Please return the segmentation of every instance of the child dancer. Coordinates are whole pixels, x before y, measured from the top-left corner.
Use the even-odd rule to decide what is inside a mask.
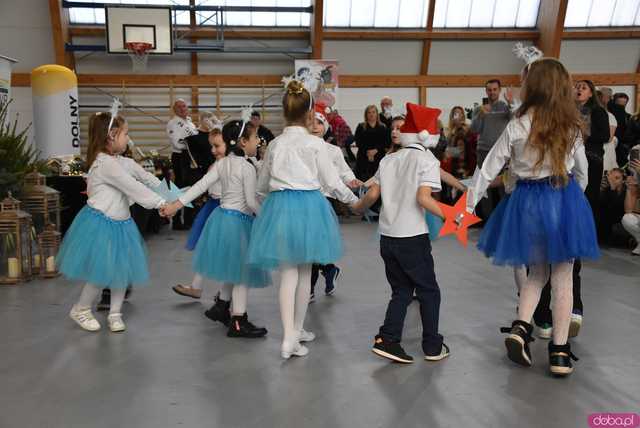
[[[187,250],[192,251],[195,249],[207,220],[214,209],[220,205],[221,185],[219,180],[208,189],[209,199],[206,203],[200,210],[193,223],[186,245]],[[202,292],[202,286],[204,278],[201,274],[196,273],[190,286],[184,286],[180,284],[172,287],[173,291],[180,295],[196,299],[200,299]],[[216,161],[225,157],[227,148],[220,130],[214,128],[209,133],[208,139],[211,146],[211,151]],[[227,286],[222,288],[230,293],[230,287]],[[230,294],[225,300],[229,300]]]
[[[569,375],[573,370],[571,359],[575,359],[568,342],[568,334],[572,305],[572,278],[573,260],[577,258],[597,258],[599,254],[593,217],[583,192],[570,173],[576,163],[574,157],[580,158],[580,165],[586,164],[580,131],[582,123],[573,101],[573,91],[569,74],[559,60],[544,58],[531,63],[523,86],[522,104],[485,160],[481,171],[475,175],[467,203],[467,210],[472,211],[491,182],[501,171],[506,162],[510,159],[510,171],[519,179],[500,217],[495,219],[498,230],[487,225],[480,240],[494,241],[491,251],[484,250],[486,255],[493,258],[496,265],[529,266],[529,274],[520,292],[517,320],[513,321],[511,328],[501,329],[509,334],[505,340],[508,356],[512,361],[525,366],[533,365],[528,344],[533,340],[531,320],[543,287],[550,275],[554,296],[553,341],[549,343],[550,371],[556,375]]]
[[[261,288],[270,285],[270,278],[268,272],[247,265],[247,253],[254,216],[260,208],[256,198],[256,169],[246,156],[255,156],[259,142],[256,129],[250,122],[240,121],[233,121],[224,125],[222,133],[228,148],[226,157],[216,162],[208,173],[176,201],[162,210],[163,215],[173,215],[180,209],[203,193],[214,184],[219,181],[221,185],[221,202],[208,219],[196,246],[193,263],[194,270],[204,276],[225,283],[232,283],[232,314],[227,335],[231,337],[257,338],[267,335],[267,329],[257,327],[247,320],[247,302],[248,288]],[[221,314],[229,309],[229,302],[219,299],[214,306]]]
[[[441,190],[439,162],[427,148],[435,146],[439,140],[437,121],[440,110],[407,103],[407,117],[401,129],[400,142],[403,148],[383,158],[374,179],[374,183],[364,197],[354,208],[361,211],[369,207],[381,196],[383,200],[379,226],[381,235],[380,250],[385,266],[386,274],[392,290],[392,297],[387,309],[385,320],[375,338],[373,352],[388,359],[403,363],[413,363],[413,358],[405,352],[400,343],[407,307],[411,303],[414,291],[420,303],[420,310],[423,327],[422,347],[427,361],[438,361],[447,357],[450,352],[438,330],[439,319],[440,291],[435,274],[428,227],[425,218],[425,209],[442,218],[442,211],[431,195],[432,190]]]
[[[75,218],[62,243],[57,260],[60,272],[70,279],[87,281],[77,302],[71,310],[70,317],[86,331],[96,331],[102,328],[90,309],[102,288],[111,288],[111,302],[108,321],[111,332],[122,332],[127,328],[122,319],[121,309],[128,285],[139,286],[147,282],[149,278],[144,243],[136,225],[130,217],[130,201],[136,202],[147,209],[160,208],[166,203],[163,199],[145,186],[156,187],[161,182],[130,159],[118,156],[126,149],[128,138],[128,125],[122,117],[106,113],[97,113],[90,118],[87,162],[89,169],[87,180],[88,203]]]
[[[311,128],[312,135],[322,138],[327,144],[326,146],[328,154],[334,166],[338,172],[343,183],[351,188],[359,188],[363,183],[359,180],[357,180],[353,172],[347,164],[341,149],[337,146],[328,142],[326,138],[330,133],[330,127],[325,112],[325,105],[316,103],[313,124]],[[312,269],[310,302],[313,302],[315,298],[315,287],[320,271],[325,278],[325,293],[328,297],[334,293],[341,270],[335,264],[331,263],[325,265],[313,264]],[[336,206],[337,202],[326,189],[322,189],[322,193],[329,201],[337,215]]]
[[[310,296],[311,268],[312,263],[326,264],[334,262],[342,256],[342,245],[337,218],[330,205],[319,190],[326,188],[332,196],[345,203],[350,204],[357,202],[356,196],[343,184],[328,155],[326,145],[321,139],[309,134],[307,127],[312,115],[313,102],[309,92],[296,80],[288,83],[283,100],[283,107],[286,124],[283,134],[274,139],[269,145],[258,180],[258,193],[268,195],[254,226],[249,252],[249,260],[252,265],[270,269],[278,268],[281,274],[280,295],[280,304],[284,335],[281,351],[282,358],[307,355],[308,349],[299,342],[314,340],[315,336],[302,330]]]

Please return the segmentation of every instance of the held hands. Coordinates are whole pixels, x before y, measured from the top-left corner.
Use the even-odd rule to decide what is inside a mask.
[[[357,179],[355,179],[346,184],[348,187],[352,189],[356,189],[364,185],[365,184],[361,181]]]
[[[178,200],[175,201],[167,204],[161,207],[159,211],[160,211],[160,215],[163,217],[173,217],[176,213],[176,212],[182,208],[183,208],[183,204]]]

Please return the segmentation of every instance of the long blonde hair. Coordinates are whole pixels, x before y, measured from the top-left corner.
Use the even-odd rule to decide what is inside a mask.
[[[534,62],[530,66],[523,84],[523,97],[522,104],[515,114],[518,118],[530,113],[532,117],[528,143],[539,155],[534,168],[541,168],[546,156],[549,156],[553,175],[561,179],[563,184],[568,183],[568,173],[565,166],[566,158],[571,154],[576,141],[582,130],[583,124],[581,116],[575,104],[572,81],[568,72],[561,62],[552,58],[543,58]]]
[[[109,131],[116,129],[118,131],[113,138],[115,138],[122,128],[126,121],[122,116],[116,116],[109,130],[107,128],[111,119],[111,113],[107,112],[97,112],[99,113],[92,114],[89,121],[89,141],[87,155],[87,168],[90,168],[100,152],[108,153],[109,137]]]
[[[451,110],[449,115],[448,130],[447,136],[448,140],[452,139],[462,130],[465,135],[465,137],[469,130],[469,126],[465,120],[465,111],[463,107],[459,106],[454,106]],[[462,122],[456,127],[453,117],[456,110],[460,111],[462,115]]]

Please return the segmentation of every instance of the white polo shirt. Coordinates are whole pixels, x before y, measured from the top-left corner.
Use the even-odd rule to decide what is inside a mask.
[[[435,191],[441,190],[440,163],[431,152],[419,144],[412,144],[394,153],[386,156],[381,161],[373,181],[381,186],[382,208],[379,220],[380,235],[401,238],[414,236],[429,233],[425,218],[425,210],[418,204],[417,197],[418,188],[422,186],[429,186]]]

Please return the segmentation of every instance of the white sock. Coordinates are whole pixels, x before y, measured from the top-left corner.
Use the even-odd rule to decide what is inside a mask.
[[[248,289],[246,285],[239,284],[237,285],[233,285],[232,294],[232,315],[237,316],[244,315],[247,309]]]
[[[563,345],[567,343],[573,305],[573,262],[556,264],[552,266],[551,280],[552,294],[553,339],[554,345]]]
[[[299,282],[299,272],[297,266],[287,265],[280,268],[281,280],[279,294],[281,317],[284,332],[283,347],[292,348],[298,339],[298,334],[295,328],[295,318],[296,292]],[[310,279],[306,282],[310,285]],[[308,300],[308,292],[307,297]]]
[[[191,286],[194,289],[200,290],[202,289],[203,281],[204,280],[203,276],[197,273],[196,273],[193,278]]]
[[[82,310],[91,309],[94,303],[98,296],[101,292],[102,288],[99,288],[89,283],[86,283],[82,290],[78,301],[74,307],[77,310]]]
[[[295,299],[294,324],[295,331],[299,334],[303,327],[310,298],[310,291],[311,285],[310,285],[312,265],[310,264],[298,266],[298,270],[299,276]]]
[[[232,296],[233,284],[228,283],[224,283],[220,289],[220,291],[219,298],[222,300],[227,302],[231,300]]]
[[[110,303],[110,307],[109,314],[114,314],[121,313],[123,303],[125,298],[126,292],[126,288],[124,289],[112,289],[110,299],[111,297]]]
[[[549,277],[549,270],[548,265],[534,265],[530,267],[529,274],[520,291],[520,295],[518,313],[519,319],[531,323],[534,312],[539,302],[541,293]]]

